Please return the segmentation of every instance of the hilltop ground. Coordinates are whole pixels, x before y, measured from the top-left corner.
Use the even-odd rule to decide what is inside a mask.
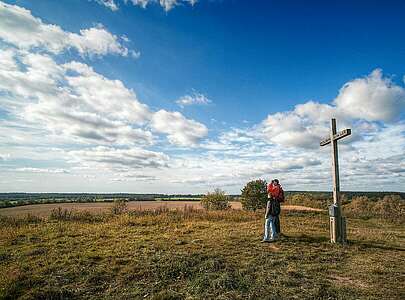
[[[1,217],[0,232],[0,298],[9,299],[22,298],[60,299],[64,298],[113,299],[282,299],[322,298],[357,299],[405,299],[404,281],[405,241],[404,226],[376,219],[348,219],[348,237],[350,241],[347,246],[331,245],[328,238],[328,217],[325,212],[306,212],[284,211],[282,215],[282,227],[286,237],[273,244],[260,244],[263,227],[262,212],[254,213],[234,210],[218,212],[209,212],[187,209],[183,211],[132,212],[117,216],[80,213],[54,215],[52,219],[41,220],[31,217],[20,220]]]

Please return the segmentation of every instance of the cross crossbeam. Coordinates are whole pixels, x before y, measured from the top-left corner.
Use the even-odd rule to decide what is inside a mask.
[[[338,140],[350,135],[351,135],[351,129],[345,129],[341,131],[333,136],[333,140]],[[330,144],[331,142],[331,141],[330,137],[325,139],[320,142],[320,146],[324,146]]]

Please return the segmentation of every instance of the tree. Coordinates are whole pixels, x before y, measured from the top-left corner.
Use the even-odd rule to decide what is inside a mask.
[[[219,189],[215,189],[215,191],[211,193],[207,193],[201,200],[201,204],[205,209],[210,210],[225,210],[230,208],[229,200],[229,196],[225,195],[225,192]]]
[[[267,203],[267,181],[260,179],[254,180],[247,183],[246,185],[242,190],[241,198],[241,202],[243,209],[248,210],[255,211],[261,208],[265,208]]]

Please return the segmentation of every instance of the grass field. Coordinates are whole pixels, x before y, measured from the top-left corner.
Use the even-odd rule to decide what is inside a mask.
[[[63,203],[59,204],[55,203],[49,204],[36,204],[12,207],[0,209],[0,216],[23,216],[29,214],[41,217],[45,217],[49,215],[53,209],[59,208],[78,211],[87,211],[93,213],[100,213],[107,212],[113,203],[105,202],[90,202],[88,203]],[[173,209],[182,209],[185,207],[191,207],[195,209],[202,209],[200,203],[195,201],[132,201],[127,202],[128,210],[153,210],[161,207]],[[239,202],[231,202],[231,205],[235,208],[241,208]]]
[[[45,217],[49,216],[53,210],[59,208],[77,211],[77,212],[86,211],[93,213],[103,213],[108,212],[111,207],[112,203],[104,202],[91,202],[89,203],[64,203],[58,204],[54,203],[50,204],[36,204],[4,208],[0,209],[0,216],[24,217],[29,214],[34,216]],[[195,209],[203,209],[200,202],[192,201],[182,201],[176,200],[174,201],[135,201],[127,202],[127,206],[129,210],[154,210],[162,208],[173,209],[175,210],[192,208]],[[286,205],[283,209],[290,210],[306,210],[313,211],[318,209],[296,205]],[[241,209],[241,202],[230,202],[230,204],[233,209]]]
[[[349,245],[345,246],[331,245],[328,241],[328,222],[326,213],[286,211],[282,213],[282,227],[286,237],[273,244],[260,244],[263,223],[262,214],[236,210],[212,212],[190,209],[179,211],[162,210],[156,212],[136,211],[117,216],[78,214],[68,220],[41,220],[30,218],[19,221],[2,217],[0,231],[0,299],[66,299],[70,298],[97,299],[304,299],[309,298],[340,299],[404,299],[405,239],[403,226],[376,220],[349,219],[348,226]]]

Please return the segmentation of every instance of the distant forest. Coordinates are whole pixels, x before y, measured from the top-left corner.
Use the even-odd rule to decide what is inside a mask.
[[[203,194],[146,194],[124,193],[0,193],[0,208],[17,206],[35,204],[76,202],[80,203],[87,202],[111,202],[115,200],[138,201],[174,200],[177,201],[183,200],[192,201],[199,201]],[[399,192],[358,192],[346,191],[341,193],[345,201],[349,201],[354,197],[365,196],[372,201],[382,198],[387,195],[398,195],[405,200],[405,193]],[[285,192],[287,199],[295,195],[303,194],[308,195],[315,199],[329,200],[333,197],[331,192],[317,191],[287,191]],[[229,195],[234,202],[239,200],[240,195]]]

